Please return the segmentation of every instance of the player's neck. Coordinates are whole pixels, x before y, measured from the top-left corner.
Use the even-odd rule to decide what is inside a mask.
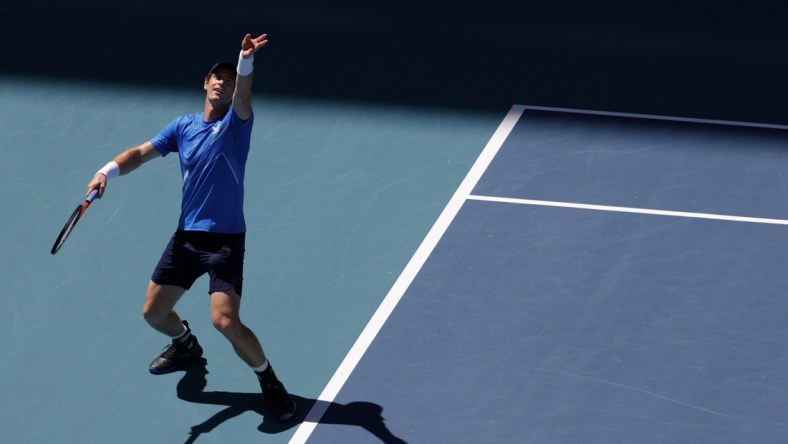
[[[229,112],[231,104],[215,105],[210,102],[211,101],[206,100],[204,110],[204,121],[210,121],[217,120],[222,118]]]

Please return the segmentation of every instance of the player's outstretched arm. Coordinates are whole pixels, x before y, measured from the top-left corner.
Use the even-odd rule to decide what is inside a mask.
[[[266,33],[254,38],[249,34],[246,35],[242,41],[238,64],[238,73],[234,95],[233,105],[236,115],[243,120],[248,120],[252,112],[252,97],[251,97],[253,77],[253,68],[254,56],[257,51],[268,43],[268,37]]]
[[[142,144],[124,151],[117,156],[94,175],[93,179],[89,183],[87,189],[88,196],[94,189],[99,189],[99,196],[102,196],[106,187],[108,179],[120,175],[129,173],[147,161],[152,159],[161,155],[153,146],[149,141]]]

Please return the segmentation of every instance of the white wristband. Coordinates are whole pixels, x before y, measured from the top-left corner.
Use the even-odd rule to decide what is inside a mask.
[[[246,76],[250,75],[253,71],[254,54],[250,55],[248,58],[244,58],[239,52],[239,57],[237,67],[237,71],[240,76]]]
[[[101,174],[105,175],[107,179],[111,179],[120,175],[120,171],[119,166],[116,162],[112,161],[108,163],[97,172],[97,174],[101,173]]]

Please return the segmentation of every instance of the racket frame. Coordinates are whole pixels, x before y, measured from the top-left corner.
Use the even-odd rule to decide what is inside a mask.
[[[93,190],[88,196],[85,201],[74,210],[59,234],[51,250],[52,255],[56,254],[60,249],[81,217],[98,194],[98,190]]]

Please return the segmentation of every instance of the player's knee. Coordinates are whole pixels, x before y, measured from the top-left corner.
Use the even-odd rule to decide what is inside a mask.
[[[142,314],[144,318],[149,325],[154,326],[160,325],[161,323],[165,322],[170,310],[165,308],[159,307],[155,304],[147,302],[143,305]]]
[[[145,304],[142,310],[142,314],[147,323],[151,325],[156,325],[161,322],[163,318],[162,314],[153,309],[152,305]]]
[[[214,327],[219,331],[226,336],[232,336],[236,334],[240,327],[240,323],[238,320],[231,317],[219,314],[217,314],[212,316],[212,322]]]

